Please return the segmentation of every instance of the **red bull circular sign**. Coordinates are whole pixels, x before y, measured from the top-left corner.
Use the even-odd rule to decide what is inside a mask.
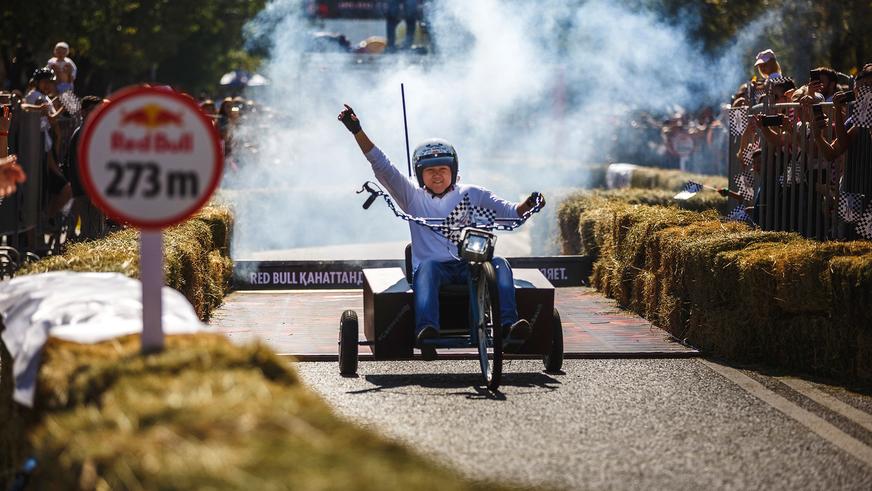
[[[90,116],[83,130],[79,151],[80,173],[84,187],[96,205],[111,217],[145,229],[160,229],[183,221],[202,207],[214,192],[220,181],[223,165],[220,137],[212,122],[199,108],[193,99],[171,90],[146,87],[134,87],[121,90],[111,96],[111,102],[101,106]]]

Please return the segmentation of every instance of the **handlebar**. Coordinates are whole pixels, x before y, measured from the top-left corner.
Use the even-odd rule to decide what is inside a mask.
[[[509,231],[519,227],[535,213],[539,212],[542,208],[543,196],[535,192],[535,205],[521,217],[515,219],[511,218],[498,218],[488,219],[488,223],[470,223],[462,225],[448,225],[445,218],[416,217],[400,211],[396,207],[388,194],[383,191],[378,185],[371,181],[366,181],[360,190],[356,191],[356,195],[366,192],[371,193],[363,205],[363,209],[368,209],[380,195],[397,217],[430,228],[438,233],[455,232],[471,227],[488,230],[494,230]]]

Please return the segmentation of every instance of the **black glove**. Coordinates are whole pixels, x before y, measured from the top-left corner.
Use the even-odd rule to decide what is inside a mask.
[[[344,104],[345,109],[339,114],[338,118],[352,134],[356,134],[362,130],[361,125],[356,115],[351,107],[346,104]]]
[[[526,199],[525,204],[530,208],[535,207],[537,203],[537,199],[541,199],[541,207],[545,207],[545,200],[544,195],[538,192],[534,192]]]

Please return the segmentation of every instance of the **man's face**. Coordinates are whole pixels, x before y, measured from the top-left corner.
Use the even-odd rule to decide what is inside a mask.
[[[54,53],[55,57],[61,60],[67,56],[68,52],[68,50],[62,47],[57,47],[54,49]]]
[[[428,167],[423,170],[422,176],[425,187],[435,194],[442,194],[451,184],[451,168],[446,165],[442,165],[438,166]]]

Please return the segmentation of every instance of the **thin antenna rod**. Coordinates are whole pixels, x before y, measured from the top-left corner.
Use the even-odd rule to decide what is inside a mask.
[[[410,178],[412,176],[411,161],[410,157],[409,144],[409,137],[407,121],[404,89],[404,85],[405,84],[401,83],[401,90],[403,110],[404,127],[407,158],[408,173]]]

